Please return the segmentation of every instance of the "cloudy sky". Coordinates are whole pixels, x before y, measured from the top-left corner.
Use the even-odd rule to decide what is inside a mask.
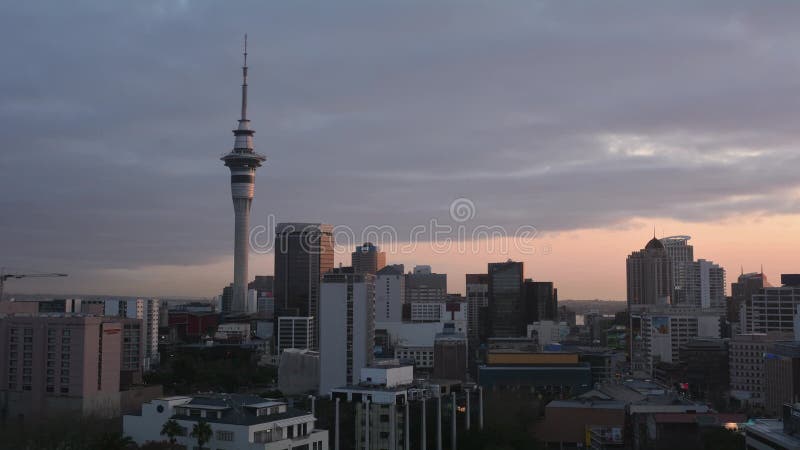
[[[449,274],[451,291],[463,290],[463,273],[484,271],[486,262],[515,258],[525,260],[527,277],[555,280],[563,298],[625,298],[625,254],[642,246],[653,235],[692,234],[696,255],[725,265],[729,282],[741,269],[756,271],[761,263],[774,282],[781,272],[800,272],[792,253],[800,242],[798,205],[800,94],[800,3],[722,2],[540,2],[528,1],[285,2],[153,1],[2,2],[0,14],[0,266],[70,273],[69,279],[15,281],[8,291],[213,296],[232,278],[233,213],[227,172],[218,157],[231,148],[238,111],[242,36],[247,31],[250,42],[250,112],[257,150],[269,158],[258,174],[251,222],[266,226],[276,221],[322,221],[359,230],[371,225],[394,225],[400,238],[433,219],[449,225],[496,226],[512,232],[520,226],[536,227],[535,253],[489,251],[439,253],[429,247],[389,255],[389,262],[430,265]],[[461,197],[475,206],[468,222],[453,222],[448,208]],[[271,254],[253,254],[250,274],[272,274]]]

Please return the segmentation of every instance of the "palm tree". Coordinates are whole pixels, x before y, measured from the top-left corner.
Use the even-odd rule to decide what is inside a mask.
[[[107,432],[99,436],[94,442],[93,448],[100,450],[124,450],[134,448],[135,443],[130,436],[125,436],[119,432]]]
[[[202,450],[204,444],[210,440],[212,436],[212,431],[210,426],[205,420],[201,420],[194,425],[190,436],[197,440],[199,449]]]
[[[174,447],[176,442],[176,436],[183,435],[183,428],[173,418],[164,423],[161,430],[160,435],[167,436],[171,447]]]

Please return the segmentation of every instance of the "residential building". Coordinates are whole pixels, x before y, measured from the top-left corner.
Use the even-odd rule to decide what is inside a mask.
[[[670,297],[674,288],[672,279],[673,273],[670,258],[663,243],[654,237],[646,245],[644,249],[631,253],[626,260],[627,282],[627,296],[628,308],[634,305],[665,305],[670,303]]]
[[[789,340],[792,336],[784,332],[771,332],[755,334],[742,334],[733,336],[729,344],[729,360],[731,396],[741,402],[754,406],[765,406],[765,354],[775,342]]]
[[[212,432],[211,439],[206,445],[209,449],[232,450],[278,450],[293,449],[328,450],[328,431],[315,428],[316,418],[309,412],[289,407],[286,403],[249,395],[233,394],[205,394],[196,396],[175,396],[156,399],[142,405],[141,414],[123,416],[123,434],[132,438],[136,444],[142,445],[150,441],[162,441],[166,439],[161,434],[162,426],[169,420],[176,420],[182,431],[176,438],[176,444],[188,449],[197,447],[197,440],[190,436],[193,426],[202,421],[209,425]]]
[[[373,275],[386,266],[386,256],[385,252],[381,252],[378,247],[371,243],[367,242],[360,246],[356,246],[355,250],[351,255],[351,265],[356,273],[369,273]]]
[[[781,413],[784,404],[792,404],[800,401],[800,342],[796,341],[774,342],[764,355],[764,377],[765,408],[768,414],[778,417]]]
[[[487,338],[486,321],[487,317],[489,278],[488,274],[466,274],[467,319],[467,330],[468,338],[473,348],[477,348],[479,343]]]
[[[375,332],[375,274],[354,273],[352,268],[338,268],[324,275],[321,288],[320,311],[320,347],[320,395],[328,395],[332,388],[354,383],[361,368],[369,366],[372,362]]]
[[[711,308],[726,308],[725,293],[725,269],[710,261],[701,259],[693,262],[685,263],[683,269],[684,274],[683,287],[685,304],[706,309]]]
[[[159,336],[160,300],[152,298],[139,298],[135,299],[111,299],[105,300],[104,311],[104,315],[114,317],[121,317],[142,320],[145,332],[144,337],[144,368],[146,371],[159,363],[160,355],[158,350]]]
[[[331,390],[332,401],[357,402],[355,422],[355,449],[366,449],[409,450],[415,443],[405,441],[405,429],[410,426],[411,418],[407,416],[409,410],[405,406],[413,399],[431,397],[430,391],[414,386],[414,374],[412,366],[396,365],[366,367],[361,370],[358,382],[350,385],[337,387]]]
[[[281,355],[285,349],[311,349],[314,341],[314,317],[283,316],[278,318],[277,350],[277,354]]]
[[[125,330],[125,324],[132,321],[125,319],[91,316],[62,315],[25,315],[0,317],[0,395],[2,416],[12,418],[65,414],[94,415],[101,417],[113,417],[120,413],[120,374],[123,369],[135,370],[137,355],[141,355],[141,349],[134,346],[123,347],[123,338],[133,336]]]
[[[402,317],[403,307],[406,303],[405,277],[403,265],[389,265],[378,270],[376,274],[375,293],[376,305],[375,309],[376,321],[383,322],[402,322]]]
[[[489,306],[488,323],[489,337],[515,337],[524,336],[527,325],[524,320],[523,290],[523,262],[508,261],[501,263],[488,263],[488,300]]]
[[[673,285],[671,297],[673,304],[692,304],[688,299],[686,291],[689,280],[687,270],[687,265],[692,264],[694,259],[693,250],[693,246],[687,243],[692,237],[684,235],[680,235],[661,238],[660,241],[664,247],[669,258],[672,271],[672,285]]]
[[[275,315],[319,317],[320,283],[323,275],[334,267],[334,259],[332,225],[316,223],[281,223],[276,226],[275,246],[274,283]],[[317,321],[314,335],[319,336],[319,321]]]

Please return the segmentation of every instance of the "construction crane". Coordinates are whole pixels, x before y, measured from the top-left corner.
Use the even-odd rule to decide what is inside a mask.
[[[6,273],[6,269],[0,267],[0,301],[2,301],[4,288],[6,281],[10,279],[35,278],[63,277],[69,276],[67,274],[59,273],[24,273],[16,272]]]

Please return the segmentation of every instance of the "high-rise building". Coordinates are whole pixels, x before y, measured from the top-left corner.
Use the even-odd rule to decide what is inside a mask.
[[[290,348],[299,349],[308,349],[312,348],[314,341],[314,318],[305,316],[297,317],[287,316],[283,316],[278,318],[277,352],[279,356],[285,350]]]
[[[488,303],[488,289],[489,279],[488,274],[466,274],[466,290],[468,314],[468,337],[472,348],[477,348],[477,344],[486,339],[486,326]]]
[[[688,341],[680,347],[680,362],[686,366],[685,379],[689,386],[689,390],[694,398],[698,398],[710,400],[727,395],[730,381],[729,358],[729,339],[697,338]]]
[[[152,298],[139,298],[137,299],[109,299],[105,301],[104,310],[104,315],[109,316],[136,319],[142,320],[144,331],[144,340],[143,344],[144,352],[144,370],[150,370],[152,366],[159,364],[160,355],[158,350],[159,336],[160,300]]]
[[[654,237],[646,245],[644,249],[631,253],[626,260],[627,278],[627,299],[629,310],[632,305],[649,305],[668,304],[673,289],[672,274],[672,269],[669,256],[662,242]]]
[[[220,311],[224,314],[229,314],[233,312],[232,308],[233,302],[233,295],[234,287],[232,283],[225,287],[224,286],[222,293],[219,298],[220,300]]]
[[[106,417],[118,416],[120,410],[120,374],[123,369],[135,368],[135,362],[130,360],[141,350],[137,348],[123,348],[124,323],[133,322],[127,319],[92,316],[47,315],[43,316],[24,315],[0,318],[0,336],[4,337],[0,346],[0,395],[3,399],[4,413],[9,417],[14,417],[68,414],[91,415]]]
[[[381,252],[378,247],[368,242],[360,246],[357,246],[354,252],[352,252],[351,257],[352,267],[356,273],[367,273],[374,274],[385,266],[386,266],[386,256],[385,252]]]
[[[234,272],[234,278],[231,305],[229,311],[235,313],[244,312],[247,292],[249,245],[249,217],[254,191],[255,172],[267,158],[254,151],[253,138],[255,131],[250,128],[250,121],[247,117],[247,78],[248,72],[246,42],[245,38],[244,63],[242,69],[243,79],[241,101],[241,116],[239,120],[237,129],[233,131],[235,137],[234,148],[220,159],[230,169],[231,177],[231,190],[235,215]]]
[[[376,303],[375,320],[378,322],[401,322],[403,306],[406,302],[405,295],[405,277],[403,265],[388,265],[377,271],[376,278],[375,293]]]
[[[538,282],[531,279],[526,279],[523,286],[524,318],[525,324],[546,320],[551,320],[555,321],[558,319],[557,296],[557,290],[553,286],[553,282]]]
[[[447,296],[447,274],[439,274],[431,272],[430,266],[415,266],[413,273],[406,274],[406,279],[405,283],[406,289],[406,302],[429,301],[444,301]]]
[[[725,269],[716,264],[703,258],[696,261],[683,264],[683,286],[682,291],[683,303],[692,306],[706,309],[711,308],[725,308]]]
[[[319,317],[320,283],[323,275],[334,267],[334,257],[332,225],[316,223],[281,223],[276,226],[275,247],[275,276],[274,283],[275,315],[280,316],[308,316]],[[319,320],[316,324],[315,336],[319,336]]]
[[[672,291],[672,304],[681,304],[686,303],[686,295],[685,291],[687,282],[686,265],[692,263],[694,259],[693,250],[693,246],[687,243],[692,237],[683,235],[661,238],[660,240],[664,247],[669,257],[671,263],[673,288]]]
[[[731,284],[731,299],[727,307],[727,317],[729,321],[739,323],[740,321],[741,308],[745,305],[750,306],[753,295],[757,293],[764,287],[771,287],[763,273],[744,273],[743,270],[736,282]]]
[[[434,341],[434,364],[433,377],[437,379],[455,379],[465,381],[468,369],[468,344],[466,336],[462,333],[456,333],[451,331],[437,334]]]
[[[729,359],[731,396],[741,402],[753,406],[765,406],[765,354],[775,342],[791,339],[791,334],[783,332],[762,333],[733,335],[729,344]]]
[[[792,274],[782,274],[782,287],[766,287],[753,294],[750,303],[745,302],[742,312],[741,321],[741,328],[743,333],[765,333],[773,331],[783,331],[793,334],[795,313],[800,306],[800,280],[794,278]]]
[[[319,324],[320,336],[319,344],[320,356],[320,395],[328,395],[333,388],[352,384],[357,381],[360,369],[368,366],[372,363],[375,331],[375,276],[371,274],[356,273],[349,267],[335,269],[324,275],[321,287]]]
[[[526,326],[524,318],[523,291],[523,263],[509,260],[503,263],[488,263],[488,301],[489,305],[488,324],[490,337],[520,337],[526,335]]]

